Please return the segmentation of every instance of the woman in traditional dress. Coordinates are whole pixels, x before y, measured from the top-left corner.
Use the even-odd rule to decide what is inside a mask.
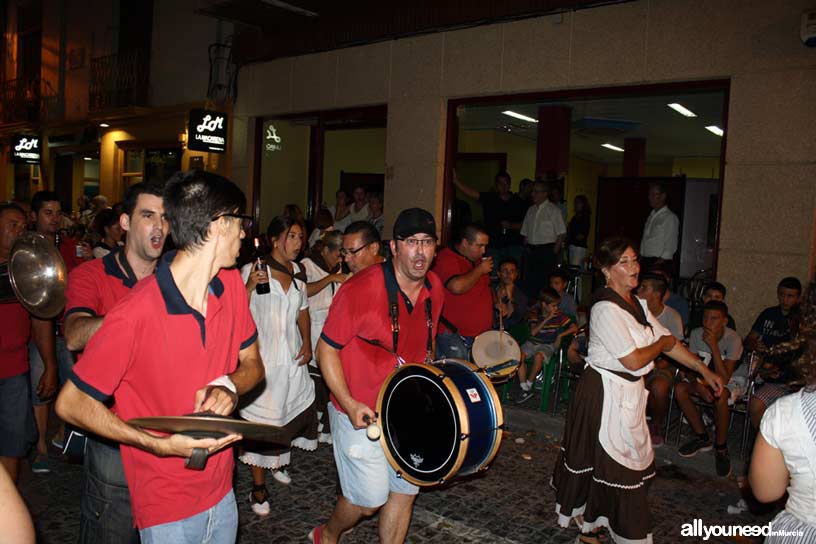
[[[326,231],[301,263],[306,272],[308,301],[311,326],[311,338],[312,346],[316,346],[326,320],[333,297],[339,287],[349,276],[341,271],[342,258],[340,252],[343,242],[343,234],[338,231]],[[309,372],[315,384],[316,407],[318,420],[318,441],[328,444],[332,443],[326,406],[329,401],[329,392],[316,361],[312,360],[309,364]]]
[[[311,451],[317,449],[317,422],[313,381],[309,376],[307,363],[311,360],[312,354],[305,274],[294,260],[304,244],[304,230],[294,217],[278,216],[272,220],[267,230],[267,235],[272,247],[266,270],[257,270],[255,262],[245,265],[242,272],[250,299],[250,309],[257,326],[260,351],[265,369],[265,381],[247,396],[249,403],[240,408],[240,416],[246,420],[283,427],[293,438],[290,444],[283,447],[247,441],[240,460],[251,467],[254,486],[250,499],[253,511],[259,515],[267,515],[270,509],[265,481],[266,469],[272,470],[274,478],[281,483],[288,484],[292,481],[287,472],[280,467],[290,464],[290,447],[295,446]],[[257,295],[254,287],[268,278],[271,292]]]
[[[648,310],[646,304],[631,293],[638,285],[639,263],[631,242],[622,238],[612,238],[604,241],[597,249],[596,260],[606,279],[606,286],[594,294],[590,320],[590,335],[586,369],[581,376],[569,408],[562,446],[553,476],[559,525],[566,528],[573,519],[581,530],[577,542],[598,543],[597,531],[606,526],[614,541],[628,543],[652,543],[652,522],[647,501],[647,486],[655,475],[654,456],[645,416],[647,394],[642,377],[653,368],[653,360],[662,353],[701,375],[718,396],[723,388],[722,381],[670,334]]]
[[[754,496],[762,502],[773,502],[782,498],[787,491],[788,496],[785,507],[771,522],[771,534],[764,540],[767,544],[816,542],[816,284],[811,284],[803,304],[798,336],[784,348],[794,352],[805,349],[794,366],[801,378],[797,384],[804,386],[800,391],[780,398],[773,403],[763,415],[750,464],[749,479]]]

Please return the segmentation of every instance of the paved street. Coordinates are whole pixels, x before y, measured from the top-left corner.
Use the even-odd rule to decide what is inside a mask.
[[[482,476],[454,481],[444,488],[422,491],[418,499],[407,541],[418,543],[565,543],[575,541],[576,529],[559,529],[554,513],[554,498],[548,483],[554,464],[563,420],[532,410],[533,400],[528,407],[506,406],[507,432],[500,452],[492,468]],[[289,472],[294,482],[286,488],[269,479],[269,488],[272,495],[272,512],[267,518],[257,518],[250,509],[247,499],[251,485],[248,469],[239,463],[236,485],[241,520],[239,538],[241,544],[307,542],[307,534],[314,525],[326,521],[331,510],[336,487],[336,475],[331,448],[322,444],[317,452],[295,451]],[[679,536],[681,525],[698,517],[708,524],[765,524],[770,516],[754,517],[749,514],[729,515],[726,507],[739,501],[736,479],[717,479],[713,472],[713,456],[706,452],[689,461],[677,457],[674,447],[667,446],[658,450],[658,473],[650,492],[652,512],[656,520],[655,537],[656,542],[700,541]],[[40,543],[75,542],[78,529],[81,466],[66,463],[57,453],[52,458],[54,470],[47,475],[34,475],[24,465],[21,478],[21,488],[34,516]],[[343,541],[350,543],[377,542],[376,520],[369,520],[353,530]],[[735,542],[730,539],[712,539],[708,542]]]

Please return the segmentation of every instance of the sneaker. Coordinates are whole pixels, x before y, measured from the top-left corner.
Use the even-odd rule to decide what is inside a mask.
[[[49,473],[50,469],[49,460],[47,454],[37,453],[32,461],[31,466],[32,472],[39,474],[45,473]]]
[[[318,436],[318,442],[320,443],[324,443],[330,445],[333,443],[332,440],[332,435],[329,433],[324,433],[320,432]]]
[[[263,493],[262,500],[258,499],[254,491],[250,492],[249,499],[252,511],[257,515],[261,516],[265,516],[270,513],[269,494],[266,488],[264,488]]]
[[[698,437],[694,438],[679,448],[678,452],[680,456],[688,458],[694,456],[700,452],[710,451],[713,448],[710,439],[704,440]]]
[[[715,452],[715,462],[716,472],[718,476],[726,478],[730,475],[731,471],[731,466],[729,453],[727,449],[723,450],[716,449]]]
[[[283,485],[287,485],[291,484],[291,478],[286,470],[281,469],[279,470],[272,470],[272,475],[275,480]]]
[[[64,442],[64,438],[62,438],[55,436],[51,441],[51,445],[57,449],[61,451],[63,451],[65,446]]]
[[[522,393],[516,401],[517,404],[522,404],[533,397],[534,393],[529,390],[527,390],[523,392]]]

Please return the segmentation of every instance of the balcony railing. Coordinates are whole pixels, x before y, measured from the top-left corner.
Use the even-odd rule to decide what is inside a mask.
[[[61,98],[48,82],[38,77],[27,79],[16,79],[0,82],[0,123],[18,123],[23,122],[40,123],[59,118],[62,114],[62,102]]]
[[[96,112],[130,106],[147,105],[149,67],[147,52],[139,50],[132,50],[90,60],[89,111]]]

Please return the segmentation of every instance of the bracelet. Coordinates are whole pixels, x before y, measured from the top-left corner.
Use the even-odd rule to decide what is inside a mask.
[[[232,392],[232,393],[237,395],[237,389],[235,385],[227,375],[223,375],[206,384],[209,386],[221,386],[226,388]]]

